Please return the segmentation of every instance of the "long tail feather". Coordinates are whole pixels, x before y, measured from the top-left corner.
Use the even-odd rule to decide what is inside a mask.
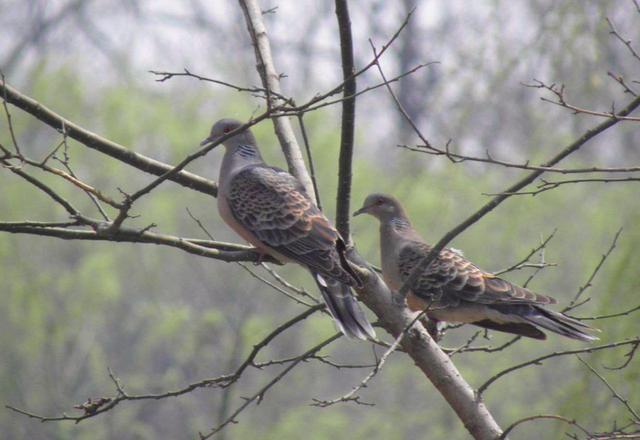
[[[339,330],[347,336],[364,340],[376,337],[375,331],[365,316],[356,299],[347,285],[322,277],[319,273],[312,272],[324,300]]]
[[[519,323],[525,325],[532,325],[558,334],[573,339],[584,341],[593,341],[599,338],[588,333],[591,332],[597,332],[598,330],[570,317],[558,312],[553,311],[537,305],[527,304],[510,305],[502,304],[494,304],[489,307],[495,312],[499,312],[500,316],[495,316],[490,320],[500,322],[505,324],[510,323]]]
[[[539,307],[535,307],[536,312],[524,317],[528,321],[533,324],[566,337],[583,341],[592,341],[600,339],[595,336],[586,333],[586,331],[593,332],[597,330],[577,320],[560,313]]]
[[[472,322],[472,324],[485,328],[498,331],[509,333],[532,338],[542,340],[546,339],[546,335],[535,326],[527,323],[499,323],[486,319],[484,320]]]

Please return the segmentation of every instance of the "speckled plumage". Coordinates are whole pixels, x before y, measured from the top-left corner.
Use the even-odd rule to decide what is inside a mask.
[[[407,302],[413,310],[427,310],[426,314],[431,320],[469,323],[483,327],[544,340],[546,336],[538,327],[546,329],[570,338],[586,341],[598,339],[584,332],[593,329],[579,321],[557,312],[547,309],[542,306],[556,303],[555,299],[516,285],[482,270],[468,260],[458,251],[444,248],[431,264],[425,269],[411,286]],[[371,194],[365,201],[362,208],[355,214],[368,213],[380,220],[381,257],[383,276],[390,288],[398,290],[409,277],[413,270],[432,249],[413,228],[403,208],[395,198],[382,194]]]
[[[484,272],[457,252],[445,248],[440,253],[436,261],[424,270],[412,288],[414,294],[425,301],[443,300],[452,305],[456,305],[461,301],[468,301],[483,304],[490,304],[502,302],[511,304],[520,303],[555,304],[556,300],[547,296],[541,295]],[[404,244],[399,253],[397,264],[403,281],[408,278],[414,268],[430,251],[432,247],[421,241],[407,240]]]
[[[362,339],[375,338],[375,333],[351,292],[350,286],[360,286],[360,281],[346,259],[346,247],[341,237],[325,216],[317,207],[296,178],[284,170],[270,166],[264,163],[250,130],[244,130],[224,141],[226,151],[220,168],[218,202],[219,212],[224,221],[241,236],[262,251],[284,262],[292,261],[304,266],[310,270],[339,329],[346,335]],[[202,143],[214,142],[222,136],[238,129],[242,125],[239,121],[224,119],[213,125],[210,136]]]
[[[359,280],[343,266],[338,252],[339,246],[344,246],[340,237],[329,221],[308,197],[298,180],[284,170],[263,165],[245,167],[232,178],[226,195],[229,206],[236,220],[244,227],[252,232],[259,240],[277,253],[317,271],[321,274],[351,286],[359,285]]]

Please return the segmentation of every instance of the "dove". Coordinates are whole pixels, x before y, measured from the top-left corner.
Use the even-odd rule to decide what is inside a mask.
[[[259,252],[269,255],[282,263],[295,262],[310,271],[339,330],[347,336],[365,340],[376,336],[350,287],[362,287],[362,282],[347,260],[345,242],[326,216],[322,213],[297,179],[286,171],[266,164],[261,155],[254,136],[249,129],[241,130],[243,123],[232,119],[221,119],[213,125],[210,134],[200,145],[205,145],[216,142],[222,137],[230,133],[235,133],[222,142],[226,150],[219,170],[218,189],[218,208],[221,218],[239,235],[257,248]]]
[[[599,339],[587,333],[596,330],[577,320],[545,307],[557,303],[555,299],[518,286],[484,271],[465,258],[460,251],[444,248],[409,288],[406,304],[414,311],[426,310],[427,317],[436,323],[441,321],[473,324],[485,328],[537,339],[546,339],[546,335],[541,329],[547,330],[575,340],[588,341]],[[380,221],[380,249],[383,278],[390,288],[397,291],[419,263],[432,249],[413,227],[404,209],[396,198],[383,194],[371,194],[365,200],[362,207],[353,215],[370,214]]]

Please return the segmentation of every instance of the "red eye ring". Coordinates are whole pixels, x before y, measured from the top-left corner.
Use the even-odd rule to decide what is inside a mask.
[[[231,130],[231,128],[230,127],[226,127],[223,129],[223,133],[225,133],[225,134],[230,132]]]

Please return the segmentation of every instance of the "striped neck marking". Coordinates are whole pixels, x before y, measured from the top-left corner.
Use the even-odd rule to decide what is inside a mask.
[[[248,158],[257,157],[258,155],[257,149],[254,146],[245,144],[241,144],[236,147],[236,154],[244,158]]]
[[[391,219],[390,223],[393,228],[398,231],[402,231],[410,228],[411,226],[408,220],[401,218],[397,217],[393,217],[395,218]]]

